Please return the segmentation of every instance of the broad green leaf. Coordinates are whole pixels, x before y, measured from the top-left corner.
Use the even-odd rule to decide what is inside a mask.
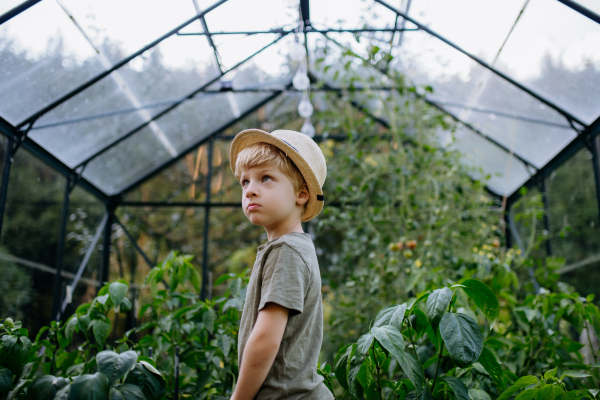
[[[235,274],[231,273],[227,274],[225,274],[221,276],[215,281],[214,285],[216,286],[236,276]]]
[[[477,361],[482,365],[493,380],[499,392],[505,389],[504,376],[502,368],[492,351],[490,351],[487,347],[483,347],[481,354]]]
[[[404,340],[402,335],[398,329],[392,326],[389,325],[385,326],[371,328],[371,333],[382,347],[386,349],[396,360],[415,387],[418,395],[421,394],[424,382],[424,374],[422,366],[420,364],[412,354],[405,353],[404,348]]]
[[[11,371],[10,370],[6,368],[2,368],[1,370],[0,368],[0,395],[8,393],[12,386],[13,375]]]
[[[78,322],[78,318],[74,315],[67,323],[65,330],[65,335],[69,341],[72,341],[73,336]]]
[[[469,317],[463,314],[447,313],[443,317],[440,323],[440,333],[448,349],[450,356],[456,365],[462,368],[465,368],[473,364],[479,357],[483,348],[483,335],[477,323]]]
[[[560,379],[563,380],[566,376],[574,378],[584,378],[592,376],[591,374],[579,371],[571,370],[567,370],[563,372]]]
[[[109,385],[108,378],[103,373],[99,372],[93,375],[83,375],[76,377],[71,385],[69,396],[69,400],[108,400]]]
[[[589,391],[591,395],[595,398],[596,398],[596,396],[600,391],[599,389],[588,389],[588,393]]]
[[[192,285],[196,291],[196,292],[200,292],[201,288],[201,278],[199,273],[195,268],[191,268],[190,283],[191,281]]]
[[[100,320],[94,320],[92,323],[92,329],[94,336],[96,340],[99,344],[104,344],[104,343],[110,332],[110,324]]]
[[[361,336],[358,341],[354,356],[356,358],[356,362],[362,362],[365,356],[368,352],[373,342],[374,338],[370,333]]]
[[[216,319],[217,316],[215,310],[210,307],[203,313],[202,318],[203,322],[206,329],[212,334],[214,331],[214,323]]]
[[[155,375],[162,377],[162,375],[156,368],[153,364],[143,360],[140,360],[139,363],[143,366],[149,371]]]
[[[533,384],[537,384],[539,381],[537,377],[531,375],[527,376],[524,376],[520,378],[511,386],[503,392],[500,395],[497,400],[507,400],[520,390],[524,388]]]
[[[119,307],[119,312],[122,313],[126,313],[130,311],[132,307],[131,301],[126,297],[124,297]]]
[[[347,371],[348,367],[349,357],[352,351],[352,345],[347,345],[340,350],[336,355],[333,368],[336,378],[342,387],[348,392]]]
[[[554,377],[557,375],[557,371],[558,367],[555,367],[554,369],[547,371],[544,374],[544,378],[545,380],[549,380],[549,379]]]
[[[430,325],[428,320],[425,314],[420,310],[416,309],[411,316],[410,320],[412,328],[416,331],[416,335],[419,336],[423,334],[427,329]],[[413,336],[413,341],[415,338]]]
[[[430,388],[427,384],[426,387],[419,397],[419,400],[434,400],[434,399],[431,393]]]
[[[128,351],[118,354],[112,351],[107,350],[101,352],[96,355],[96,359],[98,371],[104,374],[108,379],[110,387],[113,385],[135,366],[138,357],[136,351]]]
[[[53,399],[54,400],[66,400],[69,398],[71,386],[72,385],[68,384],[58,391]]]
[[[89,327],[90,323],[90,318],[88,315],[84,315],[82,316],[78,316],[77,319],[77,323],[79,327],[79,328],[82,332],[86,333]]]
[[[596,333],[600,332],[600,311],[598,307],[594,304],[593,303],[589,303],[585,305],[585,314],[586,318],[592,325]]]
[[[140,362],[128,373],[125,384],[126,383],[135,385],[141,388],[143,393],[147,400],[157,400],[162,398],[166,392],[166,387],[164,379],[159,375],[148,370],[147,367]]]
[[[132,384],[124,384],[111,388],[110,393],[109,400],[146,400],[146,399],[142,391],[139,387]]]
[[[14,375],[18,375],[23,365],[24,358],[22,342],[19,341],[17,336],[9,335],[4,335],[0,344],[0,365],[10,370]]]
[[[351,348],[351,353],[349,357],[348,364],[347,375],[346,379],[348,384],[348,391],[353,398],[357,399],[361,399],[363,394],[362,386],[360,384],[358,380],[358,375],[362,366],[363,368],[362,359],[358,361],[355,356],[357,345],[353,344]]]
[[[23,387],[31,382],[31,380],[27,379],[20,379],[19,382],[9,394],[6,399],[7,400],[15,400]]]
[[[594,364],[592,364],[591,367],[594,368],[600,368],[600,362]]]
[[[231,348],[232,343],[232,339],[229,335],[225,334],[218,334],[217,337],[217,342],[218,346],[221,350],[223,352],[224,356],[228,356]]]
[[[538,389],[527,389],[522,392],[517,396],[516,396],[515,400],[530,400],[537,399],[540,392],[540,390]]]
[[[426,315],[429,322],[434,330],[434,331],[438,329],[439,323],[443,316],[445,314],[452,299],[453,293],[451,289],[447,288],[443,288],[441,289],[437,289],[432,292],[427,299],[426,306]]]
[[[127,284],[120,282],[114,282],[109,285],[109,292],[110,298],[113,303],[115,308],[118,308],[125,297],[128,290]]]
[[[460,379],[453,377],[445,376],[440,378],[440,380],[448,384],[448,385],[454,394],[457,400],[470,400],[469,394],[468,390],[464,384]]]
[[[484,314],[490,323],[490,329],[492,328],[500,312],[500,306],[496,296],[486,285],[479,281],[474,279],[467,279],[461,283],[465,286],[463,289],[468,296],[474,301],[478,308],[482,310]]]
[[[375,319],[373,326],[376,327],[387,325],[392,325],[401,330],[401,325],[407,308],[407,304],[405,303],[403,304],[389,307],[382,310],[378,313]]]
[[[483,390],[474,388],[470,388],[472,389],[468,389],[468,393],[471,399],[474,400],[491,400],[491,398],[489,394]]]
[[[50,375],[44,375],[35,379],[27,389],[27,400],[52,400],[60,389],[68,385],[69,381],[63,378]]]

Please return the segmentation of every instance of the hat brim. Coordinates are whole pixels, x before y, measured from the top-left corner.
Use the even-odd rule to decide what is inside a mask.
[[[313,170],[303,157],[290,145],[267,132],[257,129],[249,129],[241,132],[237,135],[232,142],[230,149],[230,166],[235,176],[235,166],[238,154],[244,149],[251,146],[256,143],[266,143],[274,145],[286,153],[288,157],[292,160],[303,176],[308,188],[309,194],[309,200],[302,216],[302,222],[308,221],[316,217],[322,211],[324,204],[323,200],[318,200],[318,197],[322,198],[323,194],[322,189]]]

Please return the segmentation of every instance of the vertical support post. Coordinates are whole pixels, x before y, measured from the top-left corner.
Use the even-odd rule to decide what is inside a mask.
[[[103,240],[103,244],[102,261],[100,274],[99,278],[100,286],[98,289],[99,291],[104,281],[108,281],[109,277],[110,253],[112,227],[114,220],[115,205],[110,204],[106,206],[106,211],[108,218],[104,230]]]
[[[62,272],[64,251],[66,231],[66,227],[68,215],[69,202],[71,186],[71,177],[68,176],[65,183],[62,208],[60,219],[59,234],[56,258],[56,273],[54,278],[53,291],[53,300],[52,305],[51,318],[60,318],[60,312],[62,300]]]
[[[180,350],[178,344],[175,348],[175,358],[174,362],[175,366],[174,389],[174,398],[175,400],[179,400],[179,383],[180,367],[179,352]]]
[[[592,160],[594,173],[596,194],[599,220],[600,218],[600,134],[591,139]]]
[[[509,213],[510,215],[510,209],[511,205],[507,200],[506,205],[506,207],[504,211],[504,226],[505,240],[506,248],[509,249],[513,247],[513,238],[511,233],[510,218]]]
[[[8,189],[8,185],[10,173],[10,169],[12,164],[12,153],[14,145],[14,139],[11,137],[7,137],[7,141],[4,150],[2,177],[0,191],[0,238],[2,232],[3,220],[4,216]]]
[[[212,168],[213,154],[213,145],[214,141],[212,137],[208,142],[208,153],[207,162],[208,164],[206,182],[206,189],[204,227],[203,254],[201,300],[204,301],[207,297],[209,288],[208,287],[209,280],[208,267],[208,259],[209,233],[210,223],[209,223],[211,195]]]
[[[550,236],[551,235],[549,213],[549,203],[547,183],[547,177],[542,175],[541,184],[541,188],[542,198],[544,209],[544,213],[543,218],[544,228],[548,233],[548,237],[545,243],[546,251],[548,256],[553,256],[553,251]]]

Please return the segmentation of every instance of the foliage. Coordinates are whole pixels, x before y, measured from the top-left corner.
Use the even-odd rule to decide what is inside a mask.
[[[199,301],[199,275],[190,262],[192,257],[173,252],[148,274],[146,282],[153,294],[152,302],[143,306],[138,314],[147,322],[127,332],[124,337],[112,343],[107,339],[112,328],[108,313],[126,313],[132,308],[132,302],[127,296],[129,289],[127,282],[116,281],[102,287],[95,299],[90,303],[80,305],[74,314],[63,323],[54,321],[38,333],[32,344],[27,337],[28,333],[19,323],[7,318],[1,326],[0,359],[0,399],[83,399],[156,400],[172,396],[177,385],[181,394],[193,395],[197,399],[211,399],[231,395],[237,374],[237,332],[240,315],[245,297],[246,274],[227,274],[217,280],[216,286],[231,280],[224,295],[207,301]],[[140,335],[140,340],[134,340],[136,335]]]

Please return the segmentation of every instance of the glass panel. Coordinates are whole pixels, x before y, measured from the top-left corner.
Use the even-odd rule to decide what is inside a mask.
[[[455,134],[456,140],[449,148],[458,150],[463,155],[462,160],[465,164],[476,169],[473,173],[474,179],[484,179],[488,174],[490,178],[487,182],[487,186],[494,192],[499,195],[510,195],[522,185],[530,176],[524,164],[487,140],[468,129],[460,126]],[[481,167],[481,171],[477,170]]]
[[[10,178],[0,244],[0,309],[1,317],[8,317],[7,312],[12,317],[23,321],[24,327],[35,333],[50,320],[53,291],[53,286],[60,219],[65,181],[63,176],[38,160],[25,149],[21,148],[15,155]]]
[[[277,39],[278,35],[264,34],[247,36],[243,35],[225,35],[213,37],[213,42],[217,47],[221,62],[222,68],[224,71],[229,69]]]
[[[297,9],[289,9],[279,0],[265,0],[258,3],[245,0],[230,0],[228,1],[206,15],[205,19],[210,32],[218,32],[263,31],[273,29],[285,28],[289,29],[297,25],[298,17],[298,13]]]
[[[241,208],[242,191],[240,185],[235,178],[230,166],[229,153],[231,142],[230,140],[215,142],[214,151],[214,165],[213,176],[211,184],[212,192],[212,197],[211,201],[214,203],[239,203]],[[232,134],[237,134],[241,130],[235,129]],[[258,114],[264,114],[264,111]]]
[[[163,163],[172,156],[160,138],[160,131],[153,130],[148,126],[91,161],[85,170],[83,175],[107,194],[115,194],[142,175],[148,172],[154,167]]]
[[[390,28],[394,26],[396,14],[385,7],[377,3],[358,0],[322,0],[315,4],[311,4],[310,14],[311,22],[317,29],[333,28],[360,29],[364,27],[377,28]]]
[[[497,64],[498,68],[530,87],[587,123],[594,121],[600,113],[600,54],[597,50],[600,46],[600,25],[557,1],[532,0],[523,15],[506,45]]]
[[[85,30],[87,35],[93,43],[99,46],[113,64],[140,49],[197,14],[191,0],[172,0],[167,4],[153,3],[143,0],[129,0],[125,2],[117,0],[107,0],[100,2],[92,0],[63,0],[66,7],[80,26]],[[180,47],[165,54],[167,58],[181,58],[186,56],[186,47]]]
[[[2,15],[16,7],[23,3],[24,3],[25,0],[3,0],[0,4],[0,15]]]
[[[455,0],[442,2],[434,0],[418,0],[410,3],[409,15],[419,22],[471,53],[480,57],[491,63],[509,32],[524,4],[524,0],[511,0],[499,2],[484,2],[477,0]],[[405,35],[410,36],[411,32]]]
[[[52,1],[42,1],[0,26],[0,115],[13,124],[17,124],[27,117],[102,71],[102,67],[95,57],[93,50],[56,2]]]

